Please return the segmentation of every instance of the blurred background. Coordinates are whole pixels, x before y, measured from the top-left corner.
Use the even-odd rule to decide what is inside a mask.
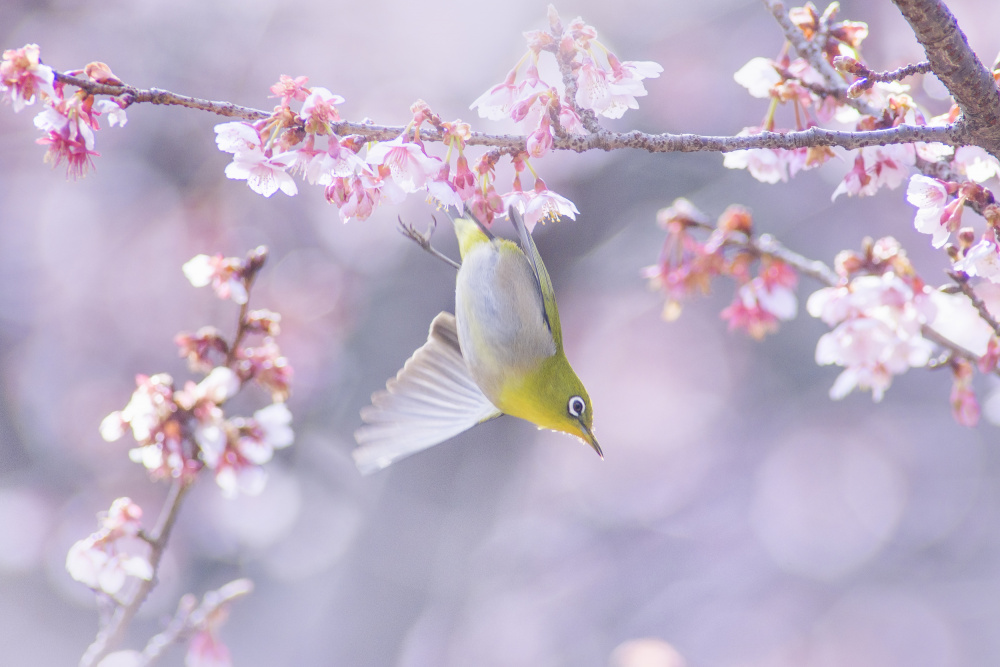
[[[864,392],[833,403],[826,395],[839,370],[814,364],[815,341],[827,328],[804,314],[761,343],[728,331],[717,313],[733,298],[731,284],[688,306],[678,322],[661,321],[662,296],[646,288],[640,269],[655,262],[664,233],[653,224],[656,210],[685,195],[714,218],[731,202],[751,207],[758,227],[806,255],[830,262],[839,248],[858,248],[864,236],[896,235],[930,284],[942,282],[943,260],[912,227],[913,210],[898,189],[864,200],[829,197],[849,163],[838,161],[787,184],[764,186],[711,154],[651,155],[633,152],[554,155],[533,163],[551,188],[575,201],[581,215],[535,233],[558,293],[568,356],[589,388],[606,462],[575,440],[505,417],[363,479],[349,458],[359,410],[425,339],[430,319],[453,306],[454,273],[398,234],[396,216],[422,227],[434,211],[417,196],[345,226],[318,187],[300,184],[300,196],[263,198],[222,174],[230,156],[215,149],[213,126],[222,120],[199,111],[139,105],[129,109],[129,125],[97,133],[97,169],[75,183],[43,163],[32,115],[0,110],[0,664],[74,665],[96,631],[94,596],[63,569],[68,547],[97,528],[95,516],[124,494],[138,501],[151,524],[167,491],[127,458],[128,442],[106,443],[97,432],[102,417],[128,402],[137,373],[169,372],[180,382],[190,378],[172,337],[209,323],[231,332],[238,310],[186,282],[179,267],[196,253],[241,255],[263,243],[272,251],[250,304],[282,313],[281,347],[296,370],[291,401],[297,442],[278,456],[262,496],[226,501],[210,478],[200,480],[185,504],[156,589],[128,637],[136,649],[163,626],[183,592],[203,593],[241,575],[255,580],[256,592],[235,604],[222,636],[239,667],[289,664],[775,667],[970,665],[1000,663],[1000,468],[995,427],[962,428],[950,417],[946,372],[915,371],[898,378],[878,406]],[[216,0],[6,0],[0,7],[2,48],[38,42],[45,62],[61,71],[104,60],[127,83],[268,109],[268,88],[282,74],[303,75],[345,97],[344,118],[403,125],[417,97],[446,119],[462,118],[489,132],[507,129],[475,118],[468,104],[505,75],[525,50],[521,31],[545,27],[545,2]],[[762,4],[750,1],[569,0],[556,6],[566,21],[580,14],[622,59],[655,60],[666,69],[615,129],[730,134],[759,123],[767,107],[733,82],[732,73],[754,56],[776,56],[783,37]],[[863,49],[871,66],[888,70],[924,56],[892,4],[845,0],[841,17],[870,22],[871,34]],[[1000,7],[972,0],[949,2],[980,58],[993,62]],[[248,391],[233,409],[251,413],[267,399]],[[443,226],[434,243],[454,256],[455,241]],[[917,95],[936,114],[946,105],[924,94],[917,78]],[[799,306],[818,285],[802,281]],[[182,664],[178,648],[162,664]]]

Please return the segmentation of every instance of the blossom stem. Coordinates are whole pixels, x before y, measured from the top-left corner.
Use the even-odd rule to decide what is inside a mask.
[[[1000,324],[989,310],[984,302],[977,296],[969,283],[969,276],[963,272],[955,271],[950,271],[947,275],[956,283],[959,289],[970,301],[976,309],[981,318],[992,328],[996,336],[1000,336]]]
[[[826,58],[820,46],[814,41],[807,39],[802,31],[792,22],[783,3],[773,0],[763,0],[763,2],[781,28],[786,38],[792,45],[800,56],[804,57],[815,70],[820,73],[827,82],[831,92],[840,103],[851,106],[861,113],[877,117],[881,115],[881,111],[859,99],[849,98],[847,94],[848,86],[844,79]]]
[[[217,611],[220,607],[252,592],[254,583],[247,579],[237,579],[214,591],[210,591],[204,595],[200,606],[194,595],[188,594],[181,597],[177,611],[165,629],[150,639],[143,651],[141,660],[138,664],[144,667],[151,664],[160,657],[167,648],[183,639],[204,624],[205,619]]]

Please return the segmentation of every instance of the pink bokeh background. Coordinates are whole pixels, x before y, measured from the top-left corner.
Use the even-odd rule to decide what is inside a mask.
[[[550,187],[573,200],[582,214],[535,234],[557,288],[568,355],[590,391],[606,462],[575,441],[505,417],[364,479],[349,459],[359,410],[424,339],[432,316],[453,306],[454,275],[396,232],[396,216],[423,226],[434,211],[418,197],[345,226],[317,188],[301,184],[299,196],[264,199],[222,174],[229,157],[215,149],[212,115],[140,104],[130,109],[127,127],[99,131],[97,170],[75,183],[43,164],[30,110],[0,112],[0,664],[72,665],[93,637],[97,620],[92,594],[63,569],[68,546],[96,528],[95,514],[127,494],[154,516],[167,491],[126,458],[127,444],[101,441],[99,421],[128,402],[136,373],[169,372],[181,381],[190,377],[171,340],[176,332],[211,324],[231,331],[237,309],[186,283],[179,266],[200,252],[239,255],[263,243],[272,251],[251,303],[283,315],[280,343],[296,372],[291,401],[297,442],[269,466],[269,484],[261,497],[226,500],[206,477],[188,497],[155,592],[129,635],[132,648],[159,630],[183,592],[202,593],[243,575],[256,581],[256,592],[236,604],[222,634],[238,664],[655,666],[679,654],[691,667],[956,666],[1000,661],[1000,508],[996,427],[962,428],[950,419],[947,373],[915,371],[897,379],[880,405],[862,393],[834,403],[826,396],[838,370],[814,365],[814,345],[826,326],[804,314],[761,344],[727,331],[718,315],[733,293],[724,283],[671,324],[660,320],[662,296],[646,288],[639,271],[655,261],[663,233],[653,224],[656,210],[683,195],[714,217],[732,202],[752,207],[757,225],[799,252],[825,261],[869,235],[899,237],[928,283],[943,282],[944,261],[915,230],[901,190],[830,203],[830,194],[850,163],[836,163],[773,187],[723,167],[719,155],[572,154],[550,156],[534,164]],[[502,77],[523,52],[522,31],[544,26],[545,3],[251,1],[13,2],[0,5],[2,48],[37,42],[46,63],[64,71],[100,59],[131,84],[268,109],[268,87],[282,74],[301,75],[345,97],[344,117],[403,125],[417,97],[446,119],[460,117],[491,133],[508,129],[476,118],[467,105]],[[753,56],[777,54],[781,32],[760,3],[717,0],[699,3],[585,0],[556,6],[565,19],[581,14],[622,59],[658,61],[666,70],[616,129],[731,134],[760,121],[766,107],[733,82],[731,74]],[[874,68],[889,69],[922,59],[921,50],[892,4],[844,1],[841,15],[871,24],[864,52]],[[982,60],[992,63],[1000,6],[965,0],[949,3]],[[250,392],[233,409],[248,414],[268,401]],[[456,245],[443,225],[434,243],[454,255]],[[801,282],[799,306],[818,285]],[[182,652],[174,649],[162,664],[182,664]],[[944,106],[921,92],[919,96],[936,113]]]

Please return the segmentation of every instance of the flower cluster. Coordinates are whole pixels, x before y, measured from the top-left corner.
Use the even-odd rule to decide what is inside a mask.
[[[93,164],[93,157],[100,155],[95,150],[95,131],[100,129],[98,118],[104,114],[109,126],[124,126],[127,121],[124,109],[127,105],[125,101],[105,99],[99,100],[81,89],[66,98],[62,82],[56,80],[54,70],[41,63],[38,44],[29,44],[19,49],[5,50],[0,68],[0,89],[4,99],[11,102],[16,112],[40,99],[46,108],[35,116],[34,125],[44,133],[36,142],[47,147],[45,160],[56,166],[65,161],[68,175],[74,178],[83,176]],[[87,77],[93,82],[122,85],[105,63],[93,62],[80,71],[70,71],[67,75]]]
[[[963,182],[947,181],[916,174],[910,178],[906,194],[908,202],[917,207],[914,225],[917,230],[932,236],[932,245],[936,248],[946,247],[955,269],[967,275],[984,278],[993,283],[1000,283],[1000,250],[997,239],[997,230],[1000,225],[1000,206],[995,201],[993,192],[973,180]],[[961,226],[966,205],[981,213],[986,222],[984,230],[977,242],[974,228]],[[981,176],[992,177],[992,172],[977,173],[983,164],[989,165],[988,161],[983,160],[966,170]],[[954,234],[957,244],[948,244]]]
[[[909,87],[900,83],[869,80],[870,70],[861,63],[860,46],[869,31],[864,23],[835,20],[839,3],[832,3],[821,16],[811,3],[789,11],[789,17],[806,39],[819,45],[828,67],[828,75],[821,74],[803,57],[791,59],[787,42],[776,59],[754,58],[733,76],[752,96],[771,100],[764,119],[760,125],[743,129],[741,136],[757,134],[763,131],[788,131],[776,128],[775,114],[779,106],[790,105],[794,112],[795,130],[802,130],[833,121],[860,131],[888,129],[902,125],[941,125],[955,121],[958,111],[957,105],[941,116],[929,118],[908,93]],[[883,187],[896,190],[911,174],[919,161],[947,164],[953,171],[979,183],[1000,172],[1000,163],[980,149],[968,148],[953,149],[942,144],[915,143],[865,147],[849,152],[845,158],[853,164],[831,196],[835,199],[842,194],[854,196],[872,195]],[[829,148],[815,147],[792,150],[778,149],[755,149],[730,153],[723,158],[725,167],[747,170],[757,179],[766,183],[786,181],[801,171],[816,167],[835,155]],[[845,94],[840,93],[849,74],[860,76]]]
[[[845,368],[830,390],[830,398],[841,399],[856,388],[871,389],[874,401],[881,400],[893,377],[911,368],[926,366],[934,350],[933,344],[922,336],[922,327],[935,319],[936,309],[929,290],[914,272],[911,264],[895,239],[885,238],[867,244],[863,253],[844,252],[838,257],[837,268],[842,280],[840,285],[823,288],[812,294],[807,301],[807,312],[834,328],[818,340],[815,359],[820,365],[835,364]]]
[[[424,192],[437,206],[469,207],[486,225],[512,205],[521,212],[530,231],[537,223],[578,213],[572,202],[549,189],[527,162],[550,151],[557,137],[594,130],[597,115],[618,119],[628,108],[637,108],[636,98],[647,95],[642,80],[658,76],[663,68],[652,62],[622,61],[597,40],[596,30],[577,18],[564,28],[554,9],[549,7],[550,30],[527,32],[528,51],[500,84],[496,85],[470,105],[485,119],[512,119],[527,136],[525,151],[489,151],[471,165],[464,149],[472,133],[468,124],[459,121],[445,122],[419,99],[411,108],[412,119],[401,134],[388,141],[368,142],[361,135],[339,134],[340,117],[337,108],[345,99],[321,87],[309,87],[307,77],[283,77],[270,89],[280,103],[269,117],[256,122],[228,122],[216,126],[218,148],[234,155],[226,170],[227,177],[246,181],[251,189],[267,197],[280,190],[290,196],[298,193],[293,174],[301,174],[309,183],[324,186],[327,200],[339,207],[341,220],[366,219],[382,201],[397,203],[409,193]],[[496,192],[495,166],[503,153],[509,153],[515,168],[514,184],[506,194]],[[567,73],[565,82],[544,81],[538,67],[543,53],[555,58]],[[426,123],[447,152],[443,158],[430,154],[420,134]],[[523,189],[520,176],[527,167],[535,179],[532,187]],[[587,129],[580,115],[589,114],[594,126]],[[292,102],[301,102],[300,110],[292,110]]]
[[[195,333],[180,333],[176,339],[181,355],[187,359],[192,370],[207,374],[199,383],[189,381],[179,389],[170,375],[137,376],[137,388],[126,407],[107,416],[100,426],[103,439],[115,442],[129,429],[139,445],[130,451],[130,459],[145,466],[155,477],[189,479],[207,466],[226,495],[259,493],[267,477],[262,466],[272,458],[274,451],[292,444],[291,414],[284,402],[288,395],[291,369],[274,340],[279,330],[280,316],[267,310],[248,311],[245,306],[254,277],[265,261],[266,249],[258,248],[244,259],[198,256],[185,264],[184,271],[194,286],[212,285],[218,296],[244,305],[235,339],[231,344],[214,327],[205,327]],[[273,403],[255,412],[251,418],[228,418],[221,407],[250,381],[270,392]],[[260,337],[260,343],[252,346],[245,343],[250,335]]]
[[[108,512],[99,516],[101,529],[71,546],[66,559],[66,569],[73,578],[91,588],[114,598],[123,588],[129,576],[150,581],[153,575],[153,569],[147,557],[129,552],[140,543],[142,509],[128,497],[115,499]]]
[[[646,61],[622,61],[597,39],[597,30],[578,17],[564,27],[554,8],[550,5],[548,11],[550,30],[527,31],[528,50],[503,81],[480,96],[470,107],[477,110],[481,117],[493,120],[510,119],[529,134],[528,151],[532,158],[542,156],[551,148],[554,137],[558,134],[587,132],[580,118],[581,112],[589,112],[612,119],[620,118],[629,109],[639,108],[635,98],[647,95],[642,80],[657,77],[664,70],[657,63]],[[565,81],[545,81],[539,72],[539,60],[544,52],[555,58]]]
[[[797,275],[791,266],[777,258],[760,250],[753,242],[752,215],[744,207],[730,206],[714,225],[686,199],[677,199],[672,206],[657,213],[658,224],[668,232],[657,265],[646,268],[644,274],[654,288],[663,289],[667,298],[663,313],[664,319],[673,320],[681,314],[681,302],[694,292],[707,293],[712,279],[719,276],[732,278],[738,286],[734,300],[720,315],[729,322],[730,329],[741,329],[757,340],[777,330],[779,322],[793,319],[797,313],[795,290]],[[694,232],[709,232],[703,242]]]

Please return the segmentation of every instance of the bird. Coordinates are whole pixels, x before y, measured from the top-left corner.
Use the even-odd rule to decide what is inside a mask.
[[[592,400],[564,353],[561,325],[551,279],[521,214],[511,206],[507,214],[517,233],[519,243],[494,235],[466,209],[464,216],[452,217],[462,261],[459,265],[430,248],[429,239],[410,228],[406,233],[428,250],[457,267],[455,313],[441,312],[433,319],[426,343],[415,351],[395,377],[388,380],[385,389],[372,394],[371,404],[360,411],[363,425],[354,432],[358,447],[352,452],[355,463],[363,474],[375,472],[398,460],[446,440],[481,423],[506,414],[529,421],[539,427],[571,434],[590,446],[603,459],[603,453],[594,435]]]

